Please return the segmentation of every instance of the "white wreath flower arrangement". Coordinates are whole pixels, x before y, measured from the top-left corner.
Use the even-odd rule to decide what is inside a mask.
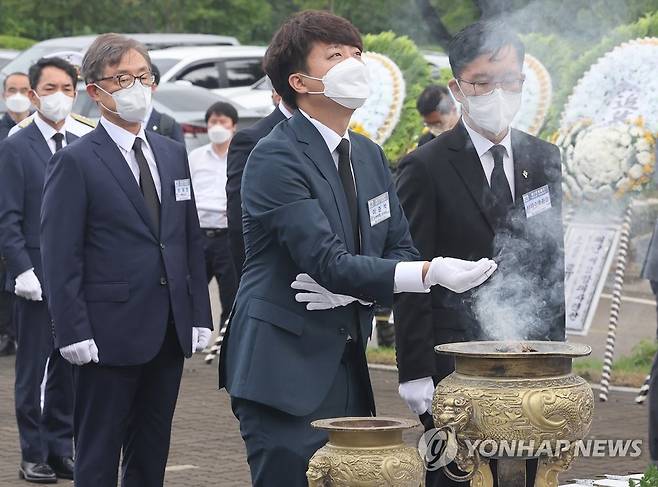
[[[556,134],[553,141],[561,149],[563,165],[563,189],[566,197],[573,202],[606,200],[612,197],[621,198],[628,195],[641,193],[650,184],[655,169],[656,157],[655,153],[656,143],[654,135],[645,127],[643,119],[640,117],[630,122],[607,125],[594,125],[590,119],[583,119]]]

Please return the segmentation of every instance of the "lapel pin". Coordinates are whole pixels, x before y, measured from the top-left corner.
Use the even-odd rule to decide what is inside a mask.
[[[158,127],[156,126],[158,125],[154,125],[152,128],[153,131],[156,131]]]
[[[527,170],[524,170],[522,173],[523,177],[527,179],[528,178],[528,174]]]

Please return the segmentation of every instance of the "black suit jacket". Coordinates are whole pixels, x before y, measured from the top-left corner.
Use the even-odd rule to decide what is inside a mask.
[[[237,275],[240,276],[245,258],[244,244],[242,232],[242,209],[240,192],[244,168],[249,155],[259,140],[267,136],[277,124],[286,118],[282,112],[277,107],[266,117],[255,124],[236,133],[231,141],[227,157],[227,181],[226,185],[228,229],[231,255],[234,262]]]
[[[12,118],[10,117],[9,113],[5,113],[3,117],[0,120],[0,142],[8,137],[8,134],[12,127],[16,124]]]
[[[484,314],[499,303],[519,301],[512,311],[523,306],[530,309],[521,321],[534,322],[533,327],[523,333],[522,339],[564,340],[564,295],[563,232],[561,222],[561,175],[559,150],[555,146],[515,129],[511,135],[515,177],[515,205],[504,224],[497,224],[491,210],[493,197],[477,153],[463,124],[459,124],[416,150],[401,160],[397,175],[398,194],[408,219],[413,240],[423,259],[430,260],[436,256],[475,260],[485,257],[495,259],[500,266],[493,277],[481,287],[460,295],[436,285],[428,295],[397,295],[394,309],[399,377],[401,382],[428,376],[443,377],[452,371],[452,359],[434,354],[434,344],[474,340],[504,338],[504,327],[519,328],[523,323],[502,323],[499,330],[484,323],[490,316],[482,316],[483,305],[476,309],[475,295],[486,291],[490,293],[489,303],[484,306]],[[549,185],[552,209],[527,219],[522,195],[545,185]]]
[[[145,128],[145,130],[149,130],[170,138],[178,142],[185,144],[184,135],[180,124],[171,117],[169,115],[163,114],[154,109],[153,109]],[[170,119],[168,126],[163,128],[162,119],[164,117],[169,117]],[[166,128],[166,130],[162,129]]]

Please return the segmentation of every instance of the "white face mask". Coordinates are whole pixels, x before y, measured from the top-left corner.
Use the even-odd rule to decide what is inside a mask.
[[[233,132],[220,124],[215,124],[208,129],[208,134],[210,141],[214,144],[222,144],[230,140],[232,136]]]
[[[370,94],[370,89],[368,75],[368,70],[365,64],[352,57],[350,57],[329,69],[323,78],[316,78],[299,72],[300,76],[324,82],[324,91],[314,92],[308,92],[308,94],[322,94],[339,104],[345,107],[353,110],[362,106]]]
[[[152,92],[151,87],[146,87],[136,80],[131,88],[125,88],[118,90],[113,93],[108,92],[98,85],[93,84],[99,89],[109,95],[114,99],[116,106],[116,111],[110,109],[101,103],[105,109],[117,115],[127,122],[133,123],[142,122],[146,116],[151,105],[151,96]]]
[[[74,98],[60,91],[55,93],[41,97],[37,95],[40,102],[38,110],[46,119],[56,123],[65,119],[71,112]]]
[[[510,92],[497,88],[489,94],[478,96],[465,96],[461,90],[466,102],[462,104],[466,112],[469,116],[480,128],[497,135],[503,132],[510,126],[520,107],[522,94],[521,92]]]
[[[5,103],[8,110],[15,113],[23,113],[28,111],[31,105],[29,98],[24,95],[20,93],[16,93],[6,98]]]

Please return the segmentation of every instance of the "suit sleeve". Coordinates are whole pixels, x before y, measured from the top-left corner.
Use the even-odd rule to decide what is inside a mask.
[[[401,261],[415,261],[420,260],[420,255],[418,251],[415,247],[410,234],[408,222],[399,200],[394,182],[393,182],[387,160],[381,148],[378,146],[384,169],[388,176],[389,180],[388,192],[389,196],[389,205],[391,214],[388,233],[384,250],[382,257],[386,259],[391,259]]]
[[[244,173],[242,194],[245,211],[261,225],[267,234],[288,251],[292,259],[301,271],[307,273],[323,286],[335,293],[346,294],[368,301],[388,305],[392,304],[395,267],[398,261],[360,255],[351,255],[342,242],[332,230],[325,214],[318,200],[312,197],[304,168],[285,142],[262,139],[249,157]]]
[[[22,228],[25,194],[25,178],[23,168],[15,149],[7,144],[1,144],[0,149],[0,249],[6,260],[9,275],[13,280],[20,274],[34,266],[27,251],[26,242]]]
[[[400,382],[426,377],[434,375],[436,361],[434,349],[434,326],[432,315],[431,294],[421,294],[403,293],[396,295],[394,310],[397,359]],[[413,242],[420,253],[422,259],[430,261],[434,258],[435,246],[436,199],[431,180],[424,165],[411,154],[402,161],[398,170],[397,179],[398,195],[408,221]]]
[[[227,159],[227,181],[226,186],[228,231],[231,255],[237,275],[240,275],[245,258],[245,253],[242,229],[242,216],[241,187],[244,168],[247,160],[256,143],[249,134],[244,131],[240,131],[235,134],[230,144]]]
[[[192,287],[193,291],[192,295],[194,311],[193,318],[193,322],[194,326],[213,329],[206,272],[202,237],[195,200],[193,187],[191,189],[191,198],[187,205],[186,214],[186,227],[188,259],[188,266],[192,283]],[[185,168],[187,173],[187,177],[191,180],[189,165],[185,148],[183,148],[181,156],[185,162]]]
[[[176,121],[174,119],[174,122],[171,131],[171,137],[172,139],[185,145],[185,140],[182,128],[180,124]]]
[[[84,247],[87,205],[87,192],[85,179],[76,161],[65,148],[57,152],[49,161],[46,174],[41,211],[41,231],[40,240],[45,290],[49,301],[49,308],[54,324],[56,344],[58,348],[85,340],[93,338],[93,331],[89,320],[83,288],[84,276]]]

